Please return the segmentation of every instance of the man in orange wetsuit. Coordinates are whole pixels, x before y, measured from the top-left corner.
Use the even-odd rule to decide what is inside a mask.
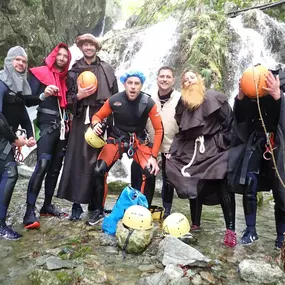
[[[141,92],[142,87],[145,80],[144,74],[138,71],[130,71],[121,76],[120,80],[124,85],[125,91],[117,93],[107,100],[102,107],[92,118],[93,131],[99,136],[103,133],[101,122],[106,118],[113,113],[114,119],[114,124],[110,136],[99,154],[95,167],[94,174],[95,192],[93,196],[94,202],[96,209],[93,213],[88,222],[89,225],[95,225],[104,218],[103,207],[107,192],[107,185],[106,180],[108,172],[115,162],[125,153],[139,164],[142,169],[142,181],[141,192],[144,193],[150,206],[153,197],[155,184],[147,182],[152,180],[145,178],[157,174],[159,170],[158,164],[156,160],[163,137],[163,129],[162,122],[155,103],[148,94]],[[150,118],[155,131],[154,141],[152,147],[148,141],[145,130],[148,118]]]

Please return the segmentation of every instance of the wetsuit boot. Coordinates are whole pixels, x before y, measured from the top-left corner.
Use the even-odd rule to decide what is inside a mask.
[[[248,245],[258,240],[258,236],[256,232],[256,222],[257,200],[257,187],[258,181],[256,176],[253,172],[249,172],[247,176],[247,180],[244,189],[243,199],[243,203],[245,218],[247,228],[244,230],[243,235],[241,239],[241,243],[245,245]]]

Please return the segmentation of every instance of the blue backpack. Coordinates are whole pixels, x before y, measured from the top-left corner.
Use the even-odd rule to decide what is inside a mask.
[[[123,190],[118,198],[116,203],[110,215],[105,217],[102,223],[102,230],[106,233],[111,235],[115,235],[118,221],[123,218],[124,213],[126,209],[133,205],[140,205],[145,207],[148,208],[148,203],[146,197],[139,191],[129,186],[128,186],[123,189]]]

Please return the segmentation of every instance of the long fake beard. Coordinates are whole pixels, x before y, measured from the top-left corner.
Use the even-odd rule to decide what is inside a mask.
[[[182,99],[184,103],[187,107],[191,109],[195,109],[199,107],[204,101],[205,97],[205,88],[204,84],[202,80],[199,80],[198,82],[187,87],[184,87],[184,85],[181,92],[182,94]]]

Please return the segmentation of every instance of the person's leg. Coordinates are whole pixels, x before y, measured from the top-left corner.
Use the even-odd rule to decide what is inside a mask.
[[[96,162],[94,172],[94,177],[93,194],[90,202],[94,205],[95,209],[88,221],[87,224],[92,226],[95,225],[103,219],[104,217],[103,209],[105,200],[106,198],[108,189],[106,179],[107,181],[107,176],[108,172],[114,163],[120,158],[119,147],[117,144],[106,144],[101,151]]]
[[[133,161],[131,165],[131,185],[133,188],[138,190],[141,189],[142,179],[142,170],[139,164],[134,160]]]
[[[24,227],[27,229],[32,229],[39,228],[40,224],[35,214],[35,207],[36,201],[40,191],[43,181],[48,169],[51,159],[54,147],[55,142],[59,134],[59,130],[54,130],[52,133],[42,136],[37,143],[37,163],[34,171],[31,177],[28,185],[27,196],[27,206],[25,214],[23,219]],[[41,126],[41,131],[50,126],[49,125]]]
[[[168,182],[165,168],[166,164],[166,158],[163,152],[161,155],[162,160],[162,164],[161,168],[162,172],[162,197],[163,207],[165,208],[165,212],[164,217],[165,218],[170,215],[171,210],[172,206],[174,191],[174,187]]]
[[[150,174],[150,170],[147,165],[149,159],[151,155],[151,150],[148,146],[141,145],[136,151],[133,157],[133,158],[140,166],[143,171],[142,176],[142,183],[140,191],[146,196],[148,203],[149,208],[151,205],[154,194],[155,186],[155,176],[152,174]]]
[[[18,177],[17,165],[14,159],[13,151],[11,149],[7,156],[2,160],[0,160],[1,175],[0,188],[0,237],[10,240],[14,240],[19,239],[21,235],[14,231],[6,225],[6,220],[7,212],[11,199],[14,188],[17,181]]]
[[[273,189],[273,194],[275,202],[275,208],[274,206],[275,215],[276,233],[275,248],[280,249],[282,245],[284,240],[285,228],[285,194],[283,190],[284,189],[280,190]]]
[[[243,200],[243,204],[246,224],[246,228],[243,235],[241,239],[241,243],[246,245],[258,240],[258,236],[256,232],[256,223],[257,201],[257,195],[258,179],[256,174],[252,172],[248,172],[247,175],[246,181],[246,185],[244,187]]]
[[[224,238],[224,244],[229,247],[233,247],[237,245],[237,240],[235,230],[235,197],[234,193],[229,190],[229,187],[226,179],[222,179],[220,183],[220,191],[219,191],[221,198],[221,205],[223,212],[225,222],[226,226],[226,232]]]
[[[201,221],[202,207],[202,203],[198,197],[195,199],[189,199],[190,209],[191,218],[192,222],[191,229],[193,231],[202,229],[201,228]]]
[[[45,180],[45,198],[43,206],[40,211],[40,215],[43,216],[55,216],[59,217],[65,215],[65,213],[64,213],[58,209],[52,204],[51,204],[54,193],[57,183],[60,172],[62,166],[62,162],[65,155],[66,149],[66,140],[61,140],[58,138],[55,144],[56,144],[52,155],[51,161],[48,168],[47,173]]]

